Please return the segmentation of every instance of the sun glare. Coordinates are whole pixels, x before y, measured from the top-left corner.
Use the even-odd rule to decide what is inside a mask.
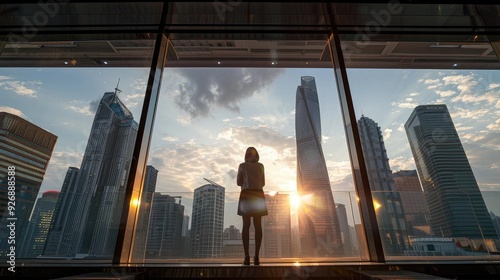
[[[299,195],[297,193],[293,193],[291,194],[290,195],[290,201],[291,207],[296,209],[300,207],[301,200]]]

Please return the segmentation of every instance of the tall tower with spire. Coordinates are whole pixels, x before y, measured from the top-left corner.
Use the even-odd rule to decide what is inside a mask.
[[[117,85],[114,92],[105,92],[96,112],[78,176],[75,182],[76,187],[70,189],[77,191],[78,193],[63,212],[68,211],[68,219],[62,230],[62,238],[68,242],[61,245],[55,255],[64,256],[73,256],[77,254],[92,256],[112,256],[116,239],[124,197],[124,192],[129,173],[135,141],[137,135],[138,125],[129,109],[125,106],[118,96],[119,90]]]

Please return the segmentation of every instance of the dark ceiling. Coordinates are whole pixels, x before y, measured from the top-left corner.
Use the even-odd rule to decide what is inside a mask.
[[[0,40],[0,67],[87,67],[91,66],[112,67],[149,67],[156,36],[161,31],[169,38],[167,67],[331,67],[328,40],[331,34],[339,34],[347,67],[364,68],[428,68],[499,69],[500,45],[500,5],[426,4],[403,4],[396,2],[374,4],[370,3],[341,3],[327,4],[315,1],[304,3],[224,1],[196,2],[144,2],[116,1],[94,3],[80,1],[22,4],[0,4]]]

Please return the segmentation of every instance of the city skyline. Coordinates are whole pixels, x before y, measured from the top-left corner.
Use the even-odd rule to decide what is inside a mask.
[[[272,174],[265,191],[293,191],[295,184],[295,166],[293,138],[294,97],[294,80],[303,75],[316,76],[322,109],[323,143],[333,191],[353,191],[350,168],[332,71],[327,69],[266,69],[262,75],[255,74],[261,69],[221,69],[210,71],[198,69],[166,69],[153,136],[149,164],[159,163],[159,191],[191,193],[202,181],[203,177],[210,178],[227,187],[228,198],[239,191],[233,182],[231,169],[235,169],[247,144],[259,142],[265,152],[262,157],[267,173]],[[444,100],[453,105],[453,114],[458,117],[458,127],[481,190],[498,190],[498,136],[498,113],[492,108],[498,108],[495,97],[499,95],[499,71],[433,70],[349,70],[356,113],[374,116],[385,114],[379,123],[388,139],[386,143],[391,166],[394,170],[415,169],[406,138],[401,127],[413,107],[421,103],[430,103]],[[68,166],[78,166],[85,147],[83,138],[88,137],[92,105],[100,93],[115,87],[120,76],[123,100],[138,119],[146,78],[146,70],[108,69],[34,69],[4,69],[0,79],[1,91],[6,98],[0,109],[13,111],[48,127],[60,137],[41,190],[60,189]],[[178,101],[181,91],[191,97],[206,89],[213,83],[220,89],[209,93],[222,99],[205,108],[209,115],[196,116]],[[230,91],[223,82],[212,81],[229,73],[235,79],[246,74],[256,86],[244,88],[243,93],[225,102],[221,88]],[[226,108],[231,101],[239,106],[240,112]],[[69,94],[61,80],[74,83]],[[48,102],[58,98],[59,109],[53,109]],[[192,164],[201,166],[202,174],[187,167]],[[384,77],[392,77],[390,82],[384,81]],[[47,110],[31,110],[34,108],[47,108]],[[493,208],[494,213],[499,213],[500,209]],[[189,93],[187,85],[193,85]],[[187,157],[198,159],[186,161]],[[265,83],[263,76],[270,78]],[[240,105],[242,100],[246,102],[245,106]],[[43,111],[45,115],[37,115]]]

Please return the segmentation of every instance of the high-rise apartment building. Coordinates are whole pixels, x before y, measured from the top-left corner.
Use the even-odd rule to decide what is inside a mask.
[[[358,126],[362,148],[370,186],[372,193],[377,214],[377,220],[380,234],[385,252],[389,255],[403,255],[409,241],[402,202],[398,192],[396,191],[392,177],[392,172],[389,165],[389,160],[386,151],[381,129],[376,122],[369,118],[362,116],[358,121]]]
[[[446,105],[422,105],[415,108],[406,123],[405,127],[414,159],[430,212],[432,230],[435,235],[446,237],[464,237],[472,239],[494,239],[498,237],[465,152]]]
[[[145,256],[148,236],[148,232],[150,223],[150,216],[152,208],[153,198],[155,192],[158,174],[158,170],[151,165],[147,165],[146,170],[141,198],[138,211],[139,211],[137,221],[135,238],[134,243],[134,248],[133,253],[134,259],[142,260]]]
[[[151,211],[146,251],[146,258],[179,258],[183,247],[183,240],[182,235],[184,215],[184,205],[181,205],[181,197],[168,195],[156,192],[153,198],[153,205]]]
[[[37,200],[27,227],[24,233],[24,237],[21,243],[21,247],[20,256],[24,258],[35,258],[43,254],[43,251],[47,236],[51,223],[60,191],[46,191]]]
[[[401,170],[392,174],[396,191],[400,194],[401,200],[405,214],[409,234],[413,236],[420,237],[431,235],[430,226],[430,214],[420,182],[416,170]]]
[[[301,85],[297,87],[296,98],[295,128],[297,149],[297,187],[298,195],[302,197],[302,202],[299,211],[299,221],[301,252],[301,257],[327,256],[343,254],[341,235],[328,173],[322,147],[321,125],[319,101],[314,77],[304,75],[301,79]]]
[[[68,242],[61,245],[55,255],[62,256],[73,256],[77,254],[81,256],[111,256],[113,253],[124,199],[125,189],[132,157],[138,126],[131,113],[119,98],[116,92],[106,92],[100,101],[94,119],[80,169],[73,189],[78,195],[74,196],[68,207],[68,216],[61,232],[62,236]]]
[[[15,221],[17,236],[19,238],[22,236],[30,216],[57,140],[57,136],[18,116],[5,112],[0,112],[0,229],[0,257],[3,258],[10,248],[11,244],[9,244],[7,239],[11,233],[7,227],[8,223]],[[15,186],[14,195],[15,200],[10,200],[9,189]],[[15,207],[15,211],[8,211],[9,202],[14,203]],[[15,172],[14,176],[9,176],[9,171]],[[11,182],[15,182],[14,186]]]
[[[223,228],[224,218],[225,188],[219,185],[213,184],[206,184],[194,190],[193,207],[191,218],[192,219],[190,236],[191,258],[202,258],[223,257]]]
[[[273,195],[265,195],[268,212],[268,215],[262,220],[262,224],[264,236],[261,251],[263,257],[272,258],[283,258],[292,257],[292,236],[291,227],[290,204],[290,195],[277,193]]]

